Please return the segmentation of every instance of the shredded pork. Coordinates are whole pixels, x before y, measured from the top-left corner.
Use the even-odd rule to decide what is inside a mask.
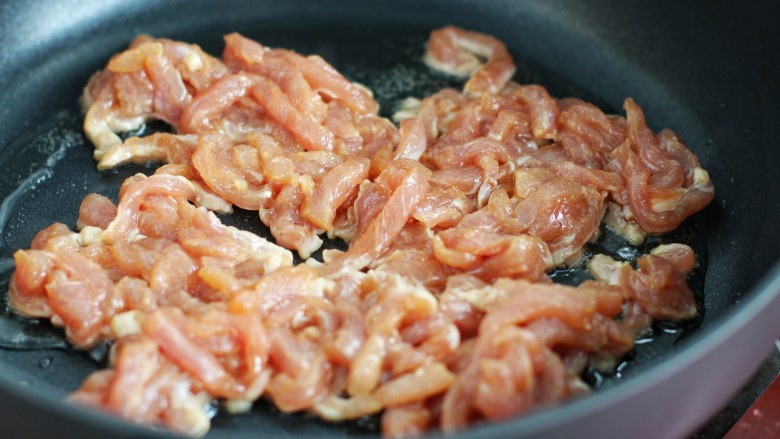
[[[626,116],[608,115],[586,101],[552,98],[542,86],[512,83],[515,66],[504,44],[493,37],[449,26],[432,32],[426,59],[431,67],[468,78],[463,90],[446,89],[405,106],[399,125],[377,115],[378,105],[367,89],[346,79],[322,58],[268,47],[237,34],[227,35],[221,60],[193,45],[142,35],[91,79],[82,96],[87,110],[84,126],[100,170],[127,163],[164,162],[153,176],[135,175],[122,185],[117,206],[104,196],[88,195],[80,207],[76,232],[59,222],[39,232],[29,249],[18,251],[8,298],[18,314],[47,319],[62,327],[73,346],[86,349],[102,341],[113,342],[110,368],[92,374],[70,398],[140,423],[159,425],[198,437],[209,430],[208,402],[219,399],[230,412],[247,411],[258,398],[268,398],[283,412],[307,411],[332,422],[382,413],[382,432],[389,437],[409,436],[437,428],[449,433],[480,420],[504,420],[587,391],[580,375],[587,366],[609,371],[633,346],[634,338],[655,319],[685,320],[697,313],[686,278],[696,264],[692,249],[680,244],[662,246],[639,258],[637,267],[597,254],[588,264],[595,279],[573,288],[553,283],[547,273],[554,268],[580,264],[585,245],[596,237],[609,205],[608,225],[637,245],[648,235],[670,231],[713,199],[713,185],[695,157],[669,129],[656,134],[648,128],[641,108],[630,98],[625,101]],[[258,219],[268,226],[275,242],[223,224],[211,211],[230,212],[235,207],[258,212]],[[323,261],[293,265],[292,249],[305,260],[323,244],[322,235],[349,242],[348,251],[325,251]],[[152,120],[166,121],[175,131],[122,140],[118,135]]]

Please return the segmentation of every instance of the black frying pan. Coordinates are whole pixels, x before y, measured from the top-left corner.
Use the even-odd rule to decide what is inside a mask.
[[[322,55],[348,76],[374,88],[387,115],[398,98],[408,95],[422,96],[451,83],[448,79],[428,73],[419,61],[428,31],[449,23],[495,35],[506,42],[518,63],[518,81],[541,83],[556,96],[576,96],[594,102],[609,112],[619,112],[623,98],[631,95],[645,108],[651,128],[672,127],[698,156],[716,184],[716,201],[684,226],[702,263],[693,281],[704,305],[703,318],[690,328],[658,328],[659,338],[640,347],[619,378],[607,378],[592,395],[509,422],[478,426],[458,437],[684,437],[706,422],[741,386],[770,351],[780,329],[780,268],[773,266],[780,255],[780,169],[780,111],[776,103],[780,73],[776,1],[718,3],[668,0],[643,3],[614,0],[585,1],[361,1],[321,2],[314,0],[208,2],[204,1],[37,1],[0,3],[0,199],[5,200],[0,208],[0,289],[5,292],[15,249],[28,247],[35,232],[57,220],[74,225],[80,199],[90,191],[115,196],[118,184],[137,167],[99,174],[91,160],[91,147],[81,135],[77,99],[90,74],[140,32],[198,43],[212,53],[221,53],[222,35],[235,30],[264,43]],[[61,399],[100,363],[92,355],[69,350],[58,332],[45,324],[21,323],[5,314],[0,324],[0,417],[1,437],[167,437],[163,434],[63,403]],[[329,425],[303,415],[282,415],[260,402],[249,415],[215,418],[210,438],[274,436],[323,437],[374,435],[372,422]],[[252,214],[238,213],[226,221],[257,231]]]

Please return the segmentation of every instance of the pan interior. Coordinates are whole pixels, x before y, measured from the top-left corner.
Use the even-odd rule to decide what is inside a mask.
[[[588,24],[589,14],[578,18],[545,2],[532,2],[521,12],[509,2],[494,2],[485,7],[464,2],[434,2],[412,17],[407,12],[414,2],[344,2],[339,12],[314,2],[302,1],[258,7],[252,2],[237,2],[220,15],[209,2],[195,2],[182,17],[174,4],[158,5],[143,1],[129,5],[88,1],[67,3],[63,10],[75,18],[66,25],[53,19],[44,2],[32,2],[15,12],[35,22],[22,25],[12,20],[6,32],[40,26],[37,32],[10,35],[8,41],[20,48],[3,58],[0,100],[6,109],[0,116],[0,200],[0,291],[4,292],[13,269],[12,254],[16,249],[28,248],[34,233],[56,221],[74,226],[81,198],[94,191],[116,199],[118,187],[125,178],[137,172],[151,173],[152,167],[133,166],[100,173],[95,170],[90,144],[82,135],[78,95],[92,72],[103,66],[110,55],[128,44],[140,32],[201,44],[208,53],[220,54],[223,34],[236,31],[270,46],[290,48],[305,54],[320,54],[348,77],[372,88],[387,117],[405,96],[423,97],[447,86],[459,86],[450,78],[430,72],[420,61],[429,30],[450,23],[495,35],[507,43],[518,67],[517,82],[542,84],[556,97],[575,96],[594,103],[609,113],[621,112],[623,98],[632,96],[645,108],[652,128],[672,127],[700,158],[715,182],[719,197],[706,211],[688,220],[679,233],[662,239],[690,243],[696,250],[700,265],[690,282],[699,295],[703,318],[687,327],[656,324],[657,337],[639,344],[634,359],[619,371],[624,376],[640,372],[678,349],[678,342],[699,325],[702,332],[719,320],[741,297],[756,275],[764,272],[774,257],[760,241],[751,262],[733,261],[725,242],[755,242],[765,233],[766,202],[773,194],[758,194],[750,218],[735,218],[733,213],[747,207],[738,192],[748,186],[726,146],[732,135],[717,127],[718,118],[699,106],[718,105],[692,82],[688,89],[670,78],[663,60],[642,61],[628,48],[605,40],[605,36],[619,37],[618,24],[599,24],[602,34],[560,24],[575,21]],[[104,352],[75,352],[63,343],[61,333],[45,323],[21,321],[4,309],[1,321],[0,359],[4,378],[58,399],[79,386],[84,377],[102,365]],[[213,427],[216,434],[262,429],[268,433],[303,434],[325,433],[335,437],[375,432],[375,420],[341,425],[326,424],[302,415],[284,415],[262,402],[248,416],[216,416]],[[252,212],[239,212],[223,218],[225,222],[267,236],[267,231]],[[607,235],[592,251],[619,252],[623,246]],[[595,384],[610,386],[613,379],[594,374],[588,378]],[[769,177],[756,175],[750,184],[760,184]],[[572,273],[561,272],[556,275],[565,281]],[[678,69],[693,69],[684,62]],[[537,41],[528,35],[545,35]]]

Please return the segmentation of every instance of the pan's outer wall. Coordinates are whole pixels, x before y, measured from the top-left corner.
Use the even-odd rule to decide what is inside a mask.
[[[702,215],[707,234],[706,318],[702,328],[682,345],[678,353],[624,383],[578,401],[516,421],[464,432],[463,437],[626,437],[683,438],[715,412],[740,386],[770,349],[780,330],[780,271],[770,269],[780,255],[778,205],[780,114],[776,103],[780,74],[776,2],[706,2],[662,0],[650,3],[613,0],[586,1],[428,1],[361,1],[323,2],[301,0],[282,2],[137,1],[70,0],[53,2],[38,0],[0,3],[0,152],[4,151],[13,140],[52,117],[57,111],[70,107],[91,72],[138,33],[187,36],[196,41],[202,29],[222,33],[251,26],[333,26],[376,21],[386,27],[397,24],[399,28],[431,28],[452,23],[493,34],[506,41],[511,49],[618,109],[625,96],[632,96],[645,108],[654,129],[670,125],[699,156],[716,183],[717,201]],[[148,437],[150,432],[70,406],[0,375],[0,430],[5,438],[28,437],[131,438]],[[2,186],[0,194],[4,199],[13,188]],[[232,437],[230,433],[217,433],[214,437]]]

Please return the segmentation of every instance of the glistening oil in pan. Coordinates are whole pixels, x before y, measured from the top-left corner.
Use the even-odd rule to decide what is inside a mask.
[[[604,225],[601,226],[600,236],[597,242],[586,246],[581,263],[574,267],[555,270],[549,274],[554,282],[570,285],[578,285],[586,280],[593,278],[585,268],[589,260],[596,254],[605,254],[616,260],[628,262],[636,269],[636,259],[645,254],[649,254],[651,249],[663,244],[679,243],[689,245],[696,253],[696,266],[687,279],[689,286],[693,292],[698,313],[695,317],[681,322],[655,320],[647,331],[636,338],[634,349],[625,356],[612,372],[600,371],[588,366],[582,375],[583,380],[594,388],[613,385],[621,379],[640,372],[646,367],[670,354],[674,350],[675,346],[696,330],[704,319],[704,282],[707,266],[706,247],[703,242],[697,219],[700,215],[695,215],[685,221],[676,230],[664,235],[651,235],[640,245],[634,246]]]
[[[0,193],[3,201],[0,205],[0,288],[5,297],[14,267],[12,255],[16,249],[29,247],[30,242],[35,233],[33,227],[28,227],[31,218],[47,215],[39,206],[45,203],[36,203],[38,189],[52,178],[58,165],[72,148],[84,145],[78,126],[79,114],[62,112],[36,136],[28,139],[20,139],[6,147],[0,165],[4,172],[0,173]],[[25,319],[13,314],[4,299],[0,308],[0,347],[7,349],[32,349],[63,348],[68,347],[60,331],[54,330],[48,322]],[[19,214],[28,209],[29,214]]]
[[[89,192],[99,192],[103,185],[102,180],[94,170],[88,145],[81,131],[82,113],[76,108],[56,114],[49,123],[41,127],[40,132],[18,140],[6,147],[0,166],[4,171],[0,176],[0,192],[3,198],[0,208],[0,287],[3,299],[0,305],[0,348],[16,350],[69,349],[61,330],[53,327],[48,321],[23,318],[13,313],[5,298],[14,269],[13,254],[17,249],[28,248],[32,239],[38,231],[55,222],[62,222],[73,226],[78,214],[78,202]],[[97,361],[102,361],[106,347],[102,345],[86,354]]]

